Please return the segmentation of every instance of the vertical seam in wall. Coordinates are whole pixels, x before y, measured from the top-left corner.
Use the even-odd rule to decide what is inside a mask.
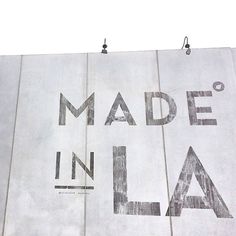
[[[84,236],[86,236],[86,225],[87,227],[86,222],[87,224],[86,220],[86,216],[88,215],[86,215],[87,201],[86,203],[87,199],[87,194],[86,190],[87,182],[87,176],[86,172],[84,172],[85,174],[85,179],[84,177],[85,182],[84,199]],[[87,166],[87,153],[88,155],[87,148],[87,135],[88,131],[87,127],[88,129],[87,119],[86,121],[85,138],[85,166]],[[88,77],[89,79],[88,72],[88,52],[86,55],[86,100],[88,96]]]
[[[230,50],[232,61],[234,74],[236,77],[236,65],[234,61],[234,58],[232,48],[230,48]]]
[[[167,190],[168,202],[168,206],[170,202],[170,194],[169,187],[168,174],[167,159],[166,150],[165,141],[165,137],[164,126],[162,125],[161,124],[162,136],[163,149],[164,155],[165,172],[166,178]],[[159,65],[159,63],[158,52],[156,49],[156,58],[158,78],[158,82],[159,92],[161,92],[160,72]],[[171,236],[173,236],[173,228],[171,215],[169,216],[170,228]],[[159,103],[160,101],[160,108],[161,118],[163,118],[162,100],[160,96]]]
[[[22,66],[23,57],[21,54],[20,59],[20,66],[19,73],[18,86],[17,95],[15,111],[15,115],[13,131],[12,143],[11,150],[10,164],[9,169],[8,179],[7,188],[5,204],[4,215],[3,223],[2,236],[4,236],[5,232],[6,215],[7,211],[8,199],[9,191],[10,181],[12,165],[13,155],[15,139],[16,124],[17,118],[18,106],[19,100],[20,86],[21,82],[21,78]]]

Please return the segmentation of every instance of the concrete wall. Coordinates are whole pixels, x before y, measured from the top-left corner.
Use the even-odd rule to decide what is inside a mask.
[[[191,55],[187,56],[183,50],[109,53],[105,55],[100,53],[55,55],[0,56],[0,137],[0,228],[3,236],[78,236],[144,236],[175,235],[179,236],[200,235],[234,235],[236,231],[236,187],[235,183],[236,153],[236,106],[234,101],[236,96],[236,50],[228,48],[218,49],[193,49]]]

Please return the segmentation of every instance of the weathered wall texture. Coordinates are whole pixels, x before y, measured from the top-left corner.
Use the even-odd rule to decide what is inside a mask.
[[[0,228],[3,236],[151,236],[167,235],[186,236],[231,236],[236,234],[236,171],[236,107],[235,103],[236,91],[236,50],[228,48],[218,49],[193,49],[191,55],[187,56],[183,50],[109,53],[105,55],[100,53],[53,55],[15,56],[0,56],[0,166]]]

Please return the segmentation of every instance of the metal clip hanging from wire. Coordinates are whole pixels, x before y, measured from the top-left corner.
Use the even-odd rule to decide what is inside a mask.
[[[102,49],[101,53],[105,54],[109,53],[107,51],[107,47],[108,47],[106,43],[106,38],[104,39],[104,43],[102,47],[104,48]]]
[[[188,42],[188,38],[189,37],[185,36],[182,48],[180,49],[182,49],[186,48],[187,50],[186,51],[186,55],[190,55],[191,54],[191,50],[190,45]]]

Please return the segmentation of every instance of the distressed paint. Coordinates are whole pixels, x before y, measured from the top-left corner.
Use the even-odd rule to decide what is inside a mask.
[[[23,56],[22,77],[16,123],[15,136],[4,236],[13,235],[64,235],[97,236],[112,235],[116,236],[171,235],[179,236],[202,235],[230,236],[235,234],[236,223],[234,218],[222,218],[236,215],[235,195],[236,191],[235,178],[236,128],[235,121],[236,107],[232,98],[236,97],[236,50],[224,48],[220,49],[192,49],[191,56],[187,56],[183,50],[111,53],[104,55],[99,53],[64,55],[45,55]],[[17,84],[19,71],[19,57],[0,57],[1,137],[1,181],[1,197],[6,195],[6,186],[9,167],[9,150],[11,150],[15,112]],[[172,217],[177,210],[170,210],[172,216],[164,216],[169,206],[167,186],[171,197],[175,190],[185,196],[180,205],[183,209],[179,217]],[[204,196],[200,196],[189,177],[185,182],[185,187],[180,190],[176,183],[184,177],[183,173],[179,176],[181,168],[191,176],[196,175],[198,187],[211,183],[205,190]],[[126,147],[127,155],[118,155],[113,159],[113,147]],[[153,103],[154,97],[158,100],[163,99],[163,117],[157,117],[160,107]],[[194,146],[197,156],[192,153],[185,164],[185,155],[190,145]],[[4,199],[0,205],[0,224],[4,211],[1,207],[5,205]],[[89,157],[89,153],[96,154],[96,166],[93,158]],[[76,155],[73,168],[71,152]],[[121,162],[126,167],[117,171]],[[120,190],[114,193],[113,185]],[[173,199],[177,200],[180,196],[174,194]],[[115,161],[115,170],[113,174],[113,161]],[[123,115],[119,116],[119,107]],[[71,178],[73,170],[75,178]],[[207,190],[214,199],[209,196]]]
[[[94,125],[94,92],[86,101],[77,109],[68,101],[62,93],[60,95],[60,101],[59,120],[59,125],[66,125],[66,109],[67,107],[70,111],[76,118],[87,108],[87,124],[90,125]]]
[[[77,180],[71,180],[71,168],[72,152],[79,153],[81,159],[85,164],[85,133],[87,122],[87,117],[84,111],[76,120],[73,115],[67,115],[66,125],[61,127],[58,123],[60,96],[60,92],[74,104],[80,104],[88,98],[84,91],[86,83],[86,55],[76,55],[53,55],[23,56],[20,93],[18,107],[12,165],[4,236],[13,235],[42,235],[46,236],[57,235],[84,235],[84,194],[79,193],[94,190],[78,189],[56,189],[55,186],[86,186],[84,181],[85,171],[81,168],[82,171],[77,171]],[[60,166],[60,179],[55,179],[55,156],[58,151],[61,151]],[[65,194],[70,191],[76,192],[74,194]]]
[[[60,175],[60,164],[61,152],[57,152],[56,155],[56,166],[55,175],[55,179],[59,179]]]
[[[177,112],[177,108],[174,99],[172,98],[168,95],[162,92],[145,92],[146,118],[146,124],[149,125],[164,125],[170,123],[175,117]],[[167,116],[160,119],[154,119],[153,112],[153,105],[152,101],[154,97],[157,98],[164,99],[168,104],[169,108],[169,112]]]
[[[202,164],[195,153],[191,146],[188,151],[186,159],[178,180],[177,184],[170,202],[170,205],[167,211],[166,215],[177,216],[181,215],[182,208],[208,209],[213,209],[213,210],[218,218],[233,218],[228,209],[224,201],[217,190],[214,184],[202,165]],[[205,195],[204,197],[196,196],[187,196],[193,173],[195,175],[198,182],[202,190]]]
[[[116,214],[139,215],[153,215],[159,216],[160,214],[160,203],[158,202],[138,202],[128,201],[127,191],[128,191],[127,179],[126,156],[126,147],[124,146],[121,146],[117,147],[113,147],[113,180],[114,202],[114,213]]]
[[[161,126],[150,127],[146,125],[144,92],[159,91],[157,76],[156,55],[156,51],[150,51],[146,52],[128,52],[101,54],[89,54],[89,65],[88,94],[95,93],[96,99],[95,107],[96,111],[95,125],[88,127],[87,142],[88,152],[94,151],[96,158],[94,172],[95,170],[94,191],[88,191],[86,198],[86,236],[99,236],[110,235],[119,236],[128,236],[133,235],[138,236],[149,235],[147,236],[166,235],[170,235],[170,230],[169,217],[164,216],[168,206],[168,200],[166,188],[165,168],[164,164]],[[130,214],[114,214],[113,166],[113,146],[127,146],[126,151],[127,185],[128,183],[127,195],[129,204],[127,204]],[[129,125],[128,121],[123,122],[115,121],[110,125],[104,125],[118,92],[120,93],[135,121],[136,125]],[[160,202],[160,210],[161,216],[157,215],[136,215],[141,213],[143,207],[146,211],[158,213],[155,208],[151,210],[150,203]],[[114,117],[125,116],[123,111],[119,106]],[[93,184],[93,181],[88,176],[87,181],[87,186]]]
[[[171,198],[176,188],[180,173],[186,158],[186,153],[191,145],[194,149],[201,162],[221,196],[233,218],[218,218],[212,208],[206,209],[184,208],[181,213],[180,217],[172,217],[173,235],[178,236],[201,235],[231,236],[235,234],[236,223],[235,218],[236,211],[235,198],[236,188],[235,183],[235,171],[236,161],[235,157],[236,149],[235,141],[236,131],[235,121],[236,107],[231,101],[236,95],[236,79],[231,50],[227,48],[220,48],[216,49],[194,49],[189,57],[182,50],[176,50],[170,51],[166,50],[158,52],[161,90],[174,98],[178,109],[178,113],[173,122],[163,127],[164,131],[166,155],[170,196]],[[186,93],[188,91],[211,91],[212,96],[194,97],[195,107],[211,107],[213,113],[197,113],[197,119],[213,119],[217,120],[217,125],[191,125],[189,119],[189,111]],[[186,201],[190,201],[187,207],[198,206],[203,206],[203,200],[206,208],[208,204],[204,198],[204,194],[198,181],[193,173],[193,177],[187,195]],[[220,91],[215,91],[213,87],[215,82],[220,82],[224,84],[224,90]],[[194,198],[194,204],[189,196],[197,196],[201,198]]]
[[[90,169],[88,169],[86,165],[82,162],[80,158],[78,158],[76,154],[73,151],[72,156],[72,179],[75,179],[76,177],[76,161],[79,164],[89,177],[93,180],[94,180],[94,154],[92,151],[90,154]]]
[[[210,107],[196,107],[195,102],[195,97],[210,97],[212,96],[212,92],[210,91],[188,91],[186,92],[187,96],[187,100],[189,113],[189,120],[191,125],[217,125],[217,120],[215,119],[198,119],[197,117],[197,113],[212,113],[212,108]]]
[[[136,124],[125,102],[120,93],[118,93],[116,98],[112,106],[108,116],[106,120],[105,125],[111,125],[111,123],[115,121],[124,122],[124,121],[128,122],[129,125],[136,125]],[[116,113],[119,106],[122,110],[124,114],[124,116],[118,117],[115,116]]]

